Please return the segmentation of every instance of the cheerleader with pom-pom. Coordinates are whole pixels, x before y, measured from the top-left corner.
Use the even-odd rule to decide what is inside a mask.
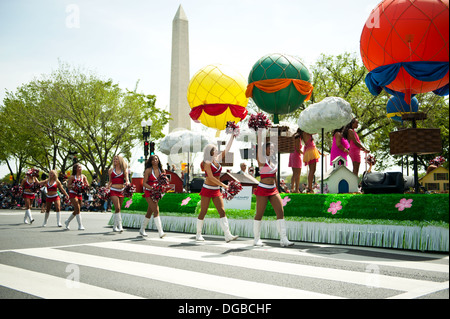
[[[86,177],[82,172],[82,168],[81,164],[77,163],[73,165],[73,169],[72,174],[68,180],[67,185],[69,189],[69,198],[72,205],[74,209],[74,211],[65,222],[66,229],[69,229],[69,224],[72,219],[76,217],[78,224],[78,230],[83,230],[85,229],[82,223],[81,215],[82,197],[83,193],[87,190],[89,184]]]
[[[54,203],[57,220],[57,226],[61,228],[61,217],[60,213],[61,207],[60,202],[60,197],[58,193],[58,189],[63,193],[66,198],[70,197],[69,196],[63,187],[61,182],[58,180],[57,175],[55,170],[51,170],[49,173],[49,178],[45,180],[40,182],[40,186],[41,185],[45,186],[47,190],[46,203],[46,210],[44,220],[42,227],[46,227],[49,216],[52,203]]]
[[[284,218],[284,213],[282,201],[275,182],[277,170],[274,160],[274,148],[273,144],[269,143],[262,144],[262,129],[258,129],[258,151],[257,158],[260,171],[260,175],[261,179],[255,192],[256,198],[256,214],[254,220],[254,246],[263,246],[260,236],[262,220],[267,204],[269,200],[276,214],[277,219],[276,222],[278,231],[280,235],[280,245],[283,247],[291,246],[295,243],[289,241],[286,234],[286,224]]]
[[[146,161],[143,181],[144,193],[143,197],[145,198],[148,204],[147,212],[141,225],[140,232],[139,232],[142,237],[147,237],[145,230],[153,213],[153,219],[158,231],[159,237],[162,238],[165,236],[159,214],[159,208],[158,203],[162,196],[168,183],[165,171],[162,166],[158,155],[151,155],[149,159]]]
[[[206,178],[200,193],[201,197],[201,210],[197,220],[196,241],[205,241],[201,234],[204,221],[211,199],[212,200],[220,216],[220,225],[224,233],[226,242],[227,242],[237,239],[238,237],[231,234],[229,227],[228,220],[225,213],[223,201],[220,186],[228,190],[228,186],[222,183],[219,179],[222,168],[220,163],[225,155],[230,149],[235,136],[236,135],[232,135],[224,151],[219,154],[217,147],[213,144],[207,145],[204,150],[204,157],[201,166],[202,170],[205,171]]]
[[[33,223],[34,220],[31,213],[31,205],[35,198],[34,184],[35,185],[39,183],[37,178],[39,170],[31,169],[27,171],[26,176],[21,182],[21,186],[23,190],[22,194],[25,204],[25,210],[26,208],[24,219],[25,224]]]
[[[123,157],[119,155],[115,155],[113,159],[113,168],[109,170],[109,181],[108,188],[110,188],[110,197],[115,209],[114,216],[114,221],[113,232],[123,232],[122,222],[121,215],[121,207],[123,203],[125,197],[123,193],[126,186],[130,184],[128,176],[128,166],[126,162]]]

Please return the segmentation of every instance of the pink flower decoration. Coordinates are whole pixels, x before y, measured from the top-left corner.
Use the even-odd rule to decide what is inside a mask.
[[[332,213],[332,215],[336,214],[338,211],[342,209],[341,202],[342,201],[338,201],[336,202],[332,202],[330,205],[330,206],[327,211],[331,213]]]
[[[181,206],[183,206],[188,204],[188,203],[191,199],[192,198],[189,197],[185,198],[183,201],[182,199]]]
[[[286,206],[289,201],[291,201],[291,199],[290,198],[286,196],[286,198],[285,196],[282,200],[282,203],[283,207]]]
[[[396,204],[395,207],[398,208],[398,211],[402,211],[406,208],[410,208],[412,205],[413,199],[409,199],[407,200],[406,198],[402,198],[399,203]]]
[[[129,208],[132,203],[132,199],[128,200],[126,203],[125,208]]]

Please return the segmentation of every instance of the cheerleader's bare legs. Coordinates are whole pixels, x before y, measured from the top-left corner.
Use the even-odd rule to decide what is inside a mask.
[[[61,222],[60,208],[61,208],[60,200],[56,200],[58,201],[50,202],[46,201],[46,209],[45,213],[44,222],[42,226],[45,227],[47,224],[52,204],[53,202],[55,206],[55,210],[57,217],[57,225],[58,227],[62,227]]]
[[[212,198],[204,196],[201,196],[201,210],[197,219],[204,220],[205,217],[210,204],[211,198],[219,214],[220,218],[226,217],[226,215],[222,198],[218,197],[212,197]]]
[[[267,204],[270,200],[270,202],[276,214],[278,220],[279,219],[283,219],[284,217],[284,212],[281,198],[279,194],[275,194],[277,195],[267,196],[256,196],[256,214],[254,219],[257,220],[262,220]]]

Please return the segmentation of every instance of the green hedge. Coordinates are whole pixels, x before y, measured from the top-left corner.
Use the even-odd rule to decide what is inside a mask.
[[[355,219],[373,219],[437,221],[449,222],[449,194],[316,194],[312,195],[308,194],[281,194],[282,199],[287,196],[291,199],[285,207],[285,216],[317,217]],[[413,200],[410,208],[405,208],[402,212],[395,206],[404,198]],[[331,204],[340,201],[342,209],[338,210],[335,215],[328,211]],[[265,214],[269,213],[275,214],[272,207],[268,207]]]
[[[200,195],[197,193],[192,193],[188,194],[182,193],[167,193],[159,202],[159,206],[160,212],[177,212],[182,213],[195,214],[197,205],[200,200]],[[126,209],[125,207],[129,198],[125,198],[122,207],[121,211],[141,211],[146,212],[148,207],[146,199],[142,197],[142,193],[135,193],[132,198],[132,202],[130,206]],[[185,205],[181,205],[183,200],[184,200],[188,197],[192,198]]]
[[[340,219],[379,219],[403,221],[408,220],[449,222],[449,194],[444,194],[281,194],[281,198],[290,197],[284,208],[285,217],[304,217]],[[197,214],[200,198],[198,193],[185,194],[167,193],[159,203],[160,212]],[[121,208],[125,211],[147,211],[147,203],[141,194],[133,194],[133,202],[129,208]],[[250,218],[254,216],[256,199],[253,194],[251,210],[239,211],[233,210],[233,215],[240,212],[243,218]],[[400,211],[394,206],[404,198],[413,200],[411,207]],[[340,200],[342,208],[334,214],[327,211],[332,203],[336,203]],[[275,212],[269,202],[265,212],[264,216],[275,216]],[[182,201],[188,197],[192,199],[185,205],[181,205]],[[210,211],[215,210],[211,200]],[[128,199],[124,200],[125,205]]]

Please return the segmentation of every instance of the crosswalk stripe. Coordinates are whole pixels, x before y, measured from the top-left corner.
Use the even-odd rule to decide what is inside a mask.
[[[333,254],[331,258],[335,260],[337,259],[354,263],[370,264],[379,266],[396,267],[419,270],[433,271],[445,273],[449,273],[449,265],[428,262],[406,261],[395,261],[385,258],[367,256],[367,255],[362,256],[352,255],[343,253],[341,254]],[[300,251],[299,249],[291,248],[289,249],[276,247],[266,246],[259,248],[255,248],[253,245],[253,240],[252,240],[242,244],[239,241],[230,243],[220,242],[207,242],[206,245],[213,245],[217,247],[252,250],[256,249],[261,251],[303,257],[310,257],[330,259],[329,256]],[[192,243],[196,241],[191,236],[182,235],[175,237],[165,237],[164,241],[180,243]],[[436,258],[436,255],[426,254],[419,255],[413,252],[411,256],[416,256]],[[319,248],[333,247],[328,245],[320,245],[314,244],[314,248],[321,247]],[[408,256],[404,251],[396,251],[391,254],[399,254]],[[146,240],[155,241],[161,241],[161,238],[146,238]],[[355,247],[354,249],[364,250],[364,247]],[[448,260],[448,257],[443,257],[442,260]],[[370,250],[376,250],[376,248],[370,248]],[[342,245],[338,247],[342,249]]]
[[[300,299],[304,298],[313,299],[317,298],[322,299],[339,298],[339,297],[297,289],[255,282],[231,278],[191,271],[149,264],[93,255],[48,248],[35,248],[33,249],[24,249],[14,250],[14,252],[30,256],[85,266],[138,276],[150,279],[211,291],[243,298],[258,299]]]
[[[438,283],[433,287],[419,287],[411,291],[406,292],[389,298],[387,299],[413,299],[417,298],[436,292],[446,289],[449,289],[449,281],[447,281],[442,283]]]
[[[187,260],[191,260],[250,269],[273,272],[291,275],[343,282],[373,287],[404,291],[409,291],[421,288],[434,289],[439,283],[398,277],[388,276],[373,272],[373,268],[366,272],[352,271],[305,265],[269,260],[262,261],[256,258],[210,253],[174,248],[167,248],[148,245],[118,242],[102,242],[98,243],[86,244],[90,246],[113,249],[139,253],[150,254]]]
[[[101,298],[112,299],[135,299],[140,297],[83,283],[79,282],[75,283],[70,280],[50,275],[11,266],[0,264],[0,285],[8,288],[26,293],[35,296],[48,299],[97,299]]]

